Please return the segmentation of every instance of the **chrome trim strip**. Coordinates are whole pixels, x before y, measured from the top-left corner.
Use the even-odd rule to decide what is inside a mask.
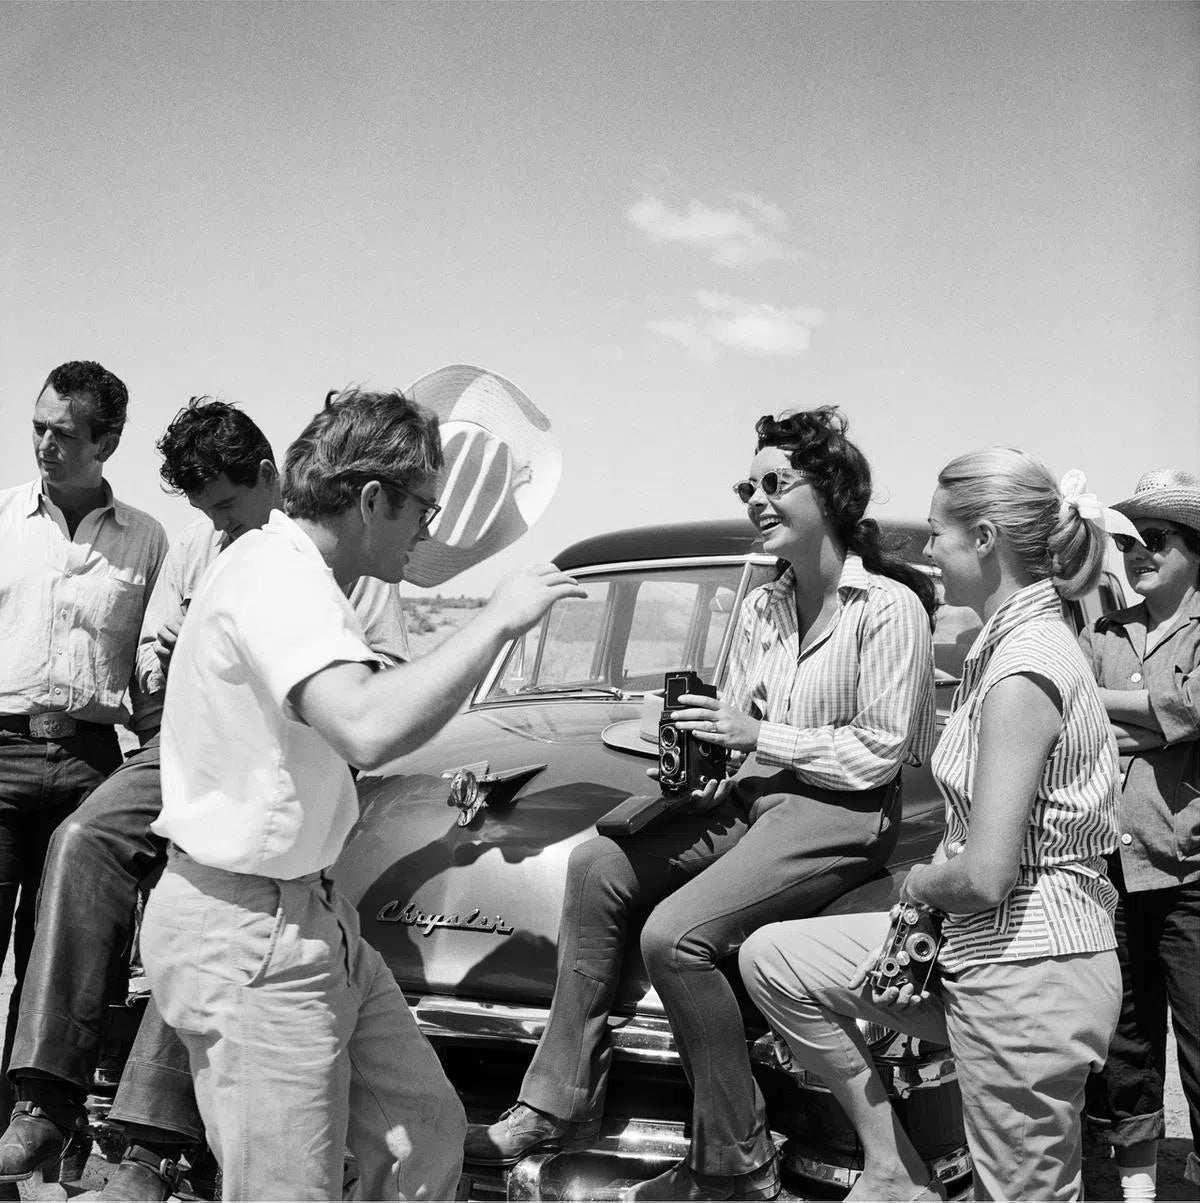
[[[549,1008],[515,1004],[493,1003],[435,995],[408,997],[409,1004],[424,1035],[434,1039],[525,1044],[536,1044],[545,1029]],[[627,1062],[662,1065],[678,1065],[679,1059],[666,1017],[640,1014],[632,1016],[614,1015],[609,1018],[609,1034],[614,1057]],[[915,1091],[936,1088],[958,1080],[953,1058],[942,1048],[917,1057],[907,1050],[894,1052],[887,1047],[874,1051],[884,1083],[900,1098],[906,1098]],[[781,1073],[769,1033],[755,1040],[749,1051],[752,1063]],[[829,1090],[820,1080],[798,1069],[792,1075],[801,1088],[826,1095]],[[906,1037],[896,1042],[904,1050]]]
[[[407,998],[421,1030],[429,1038],[525,1044],[536,1044],[545,1029],[549,1009],[522,1005],[479,1002],[442,996]],[[665,1016],[614,1016],[609,1019],[610,1038],[614,1057],[626,1061],[667,1065],[677,1064],[679,1060]]]

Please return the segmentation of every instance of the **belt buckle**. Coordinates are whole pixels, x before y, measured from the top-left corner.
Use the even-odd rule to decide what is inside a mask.
[[[32,716],[29,721],[30,735],[35,738],[46,739],[58,739],[75,735],[78,725],[77,720],[68,714],[57,712],[49,712],[43,714]]]

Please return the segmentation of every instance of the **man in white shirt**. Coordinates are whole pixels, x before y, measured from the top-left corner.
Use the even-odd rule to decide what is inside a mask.
[[[278,513],[220,557],[195,595],[173,657],[163,724],[163,810],[153,828],[173,844],[167,868],[150,899],[142,929],[143,960],[159,1007],[188,1049],[198,1103],[223,1174],[225,1198],[330,1199],[340,1194],[345,1146],[356,1155],[366,1199],[453,1197],[466,1127],[462,1108],[380,955],[362,940],[354,907],[338,893],[327,873],[358,813],[348,762],[369,771],[422,744],[448,721],[506,641],[533,626],[555,600],[584,594],[551,564],[509,577],[474,622],[416,663],[382,674],[339,587],[360,574],[400,581],[410,551],[438,507],[430,496],[442,457],[436,421],[399,395],[350,391],[329,402],[287,451],[284,475],[285,516]]]
[[[145,739],[157,724],[157,710],[142,692],[133,670],[139,627],[166,550],[166,535],[154,518],[115,499],[103,468],[117,448],[126,417],[129,396],[124,383],[96,362],[72,361],[51,371],[34,406],[32,432],[40,479],[0,492],[0,691],[0,960],[5,956],[16,911],[14,950],[17,986],[12,995],[1,1070],[7,1070],[21,988],[32,939],[37,892],[47,845],[54,830],[121,760],[114,724],[124,723]],[[13,1105],[6,1076],[0,1073],[0,1111],[6,1118]],[[132,691],[132,716],[125,706],[126,690]]]
[[[87,1147],[83,1106],[99,1055],[113,979],[124,969],[137,892],[155,879],[166,860],[166,841],[149,830],[161,807],[158,739],[154,738],[101,784],[52,839],[43,876],[36,933],[18,1019],[11,1071],[20,1098],[28,1104],[0,1139],[0,1180],[22,1180],[40,1169],[54,1177],[81,1170]],[[174,418],[159,442],[162,482],[204,514],[171,545],[146,610],[137,651],[135,678],[144,711],[157,728],[170,655],[191,598],[211,563],[242,534],[262,526],[283,503],[271,444],[248,415],[225,402],[196,398]],[[130,1166],[124,1163],[108,1184],[114,1197],[166,1198],[178,1181],[174,1169],[183,1151],[203,1135],[192,1097],[186,1053],[151,1009],[115,1103],[116,1117],[166,1129],[157,1136],[139,1131]],[[352,584],[349,595],[372,652],[390,666],[408,657],[397,587],[364,577]]]

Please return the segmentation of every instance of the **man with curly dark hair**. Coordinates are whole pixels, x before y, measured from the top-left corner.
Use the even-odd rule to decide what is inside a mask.
[[[157,708],[151,705],[133,672],[140,623],[166,551],[166,535],[154,518],[117,500],[103,473],[117,447],[126,419],[128,392],[123,382],[97,362],[71,361],[51,370],[37,397],[32,416],[32,440],[39,478],[0,493],[0,642],[6,651],[0,661],[0,960],[6,953],[15,918],[14,954],[17,985],[10,1004],[2,1068],[7,1062],[32,937],[39,879],[50,835],[121,760],[115,725],[121,722],[145,738],[156,725]],[[0,1076],[0,1115],[13,1109],[7,1080]],[[125,704],[126,689],[132,689],[132,714]]]
[[[157,736],[101,784],[50,843],[26,988],[22,995],[11,1071],[21,1098],[29,1102],[0,1139],[0,1180],[21,1180],[40,1168],[46,1178],[81,1171],[88,1145],[83,1135],[83,1103],[95,1070],[111,984],[123,969],[137,894],[156,878],[166,860],[166,841],[149,830],[162,805]],[[189,603],[208,567],[244,533],[261,528],[281,505],[280,478],[269,441],[247,413],[223,401],[198,396],[177,414],[158,443],[163,484],[203,514],[171,546],[146,611],[137,651],[136,678],[155,729],[161,714],[168,666]],[[111,1116],[127,1122],[132,1143],[107,1189],[111,1198],[166,1198],[179,1183],[179,1162],[204,1134],[192,1093],[186,1052],[151,1010]],[[355,581],[348,592],[374,654],[391,665],[409,657],[397,588],[370,577]]]

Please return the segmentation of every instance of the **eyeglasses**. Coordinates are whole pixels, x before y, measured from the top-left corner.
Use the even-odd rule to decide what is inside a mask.
[[[1141,544],[1151,554],[1158,554],[1164,550],[1171,535],[1179,532],[1162,528],[1152,528],[1140,533],[1140,539],[1136,539],[1130,535],[1114,533],[1112,537],[1118,549],[1123,553],[1128,553]]]
[[[417,502],[421,509],[419,520],[419,525],[427,528],[441,511],[442,507],[439,503],[427,499],[406,488],[393,484],[389,484],[389,488]]]
[[[735,494],[743,504],[748,504],[760,488],[766,498],[773,499],[801,484],[808,483],[808,478],[802,474],[791,474],[781,470],[772,470],[763,474],[758,482],[748,479],[737,482],[732,487]]]

